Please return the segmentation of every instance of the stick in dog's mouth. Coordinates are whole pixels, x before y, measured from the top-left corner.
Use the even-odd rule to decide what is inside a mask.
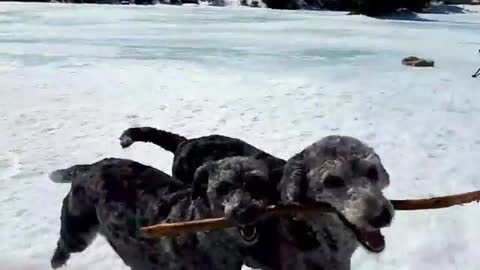
[[[225,218],[215,218],[213,219],[198,220],[176,223],[169,223],[159,224],[141,228],[143,235],[149,238],[162,237],[201,231],[208,231],[228,228],[236,225],[230,222]],[[395,210],[421,210],[445,208],[472,202],[480,200],[480,190],[466,193],[427,199],[403,200],[391,200]],[[267,215],[282,215],[300,213],[319,213],[332,212],[336,213],[335,209],[325,204],[318,204],[311,206],[300,206],[296,205],[282,206],[269,206],[267,209]],[[383,237],[380,232],[370,231],[359,231],[356,227],[352,227],[359,241],[365,247],[369,250],[375,252],[380,252],[385,246]],[[348,226],[354,226],[347,221]]]

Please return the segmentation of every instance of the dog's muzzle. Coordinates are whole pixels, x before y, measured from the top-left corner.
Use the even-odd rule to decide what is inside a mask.
[[[382,228],[388,226],[391,222],[393,218],[393,216],[389,208],[385,207],[384,207],[379,215],[375,216],[375,217],[370,219],[368,222],[372,227],[377,228]]]
[[[337,215],[347,228],[349,228],[355,235],[357,239],[362,245],[364,247],[371,252],[378,253],[382,252],[385,248],[386,243],[384,237],[381,232],[382,228],[389,226],[392,221],[393,217],[393,213],[385,206],[380,213],[380,214],[368,220],[368,224],[372,227],[367,229],[360,228],[348,221],[341,213],[337,213]]]

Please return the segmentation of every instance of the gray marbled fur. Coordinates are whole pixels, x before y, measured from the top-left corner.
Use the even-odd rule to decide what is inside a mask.
[[[265,240],[249,248],[249,252],[256,255],[250,264],[257,268],[268,269],[290,269],[299,270],[324,269],[343,270],[350,269],[351,256],[360,244],[352,227],[371,230],[370,219],[381,220],[377,227],[386,227],[393,217],[393,209],[381,192],[389,185],[389,177],[378,156],[371,147],[354,138],[343,136],[328,136],[309,146],[289,160],[284,168],[285,162],[238,139],[219,135],[212,135],[191,139],[172,133],[148,127],[127,129],[120,138],[122,147],[127,147],[137,141],[151,142],[175,154],[172,171],[182,181],[188,183],[193,179],[193,172],[205,162],[233,155],[250,156],[266,161],[272,179],[283,177],[278,187],[279,192],[271,197],[281,197],[281,203],[290,203],[327,202],[336,207],[339,215],[325,214],[306,217],[270,219],[261,226],[260,239]],[[344,187],[325,187],[324,181],[328,173],[342,177]],[[374,181],[365,175],[372,165],[375,169],[377,175]],[[387,215],[381,215],[386,208]],[[273,185],[277,180],[269,182]]]
[[[355,138],[344,136],[328,136],[307,147],[287,161],[279,188],[282,203],[288,204],[292,203],[297,204],[317,202],[327,202],[337,210],[338,214],[325,214],[297,217],[298,222],[303,221],[312,229],[311,235],[318,239],[318,245],[298,250],[297,245],[288,245],[290,256],[284,257],[285,269],[294,269],[298,270],[309,269],[349,270],[351,257],[359,243],[355,230],[375,230],[388,226],[393,218],[394,212],[393,207],[381,192],[389,185],[389,175],[383,166],[379,157],[373,149]],[[281,227],[285,228],[290,221],[283,219]],[[290,232],[284,231],[284,236],[289,239]]]
[[[71,253],[81,252],[87,248],[97,234],[103,235],[119,256],[132,270],[183,269],[241,269],[242,264],[247,261],[255,265],[262,265],[265,252],[256,254],[254,249],[265,250],[259,246],[263,241],[268,245],[275,241],[263,240],[250,230],[253,226],[248,225],[270,202],[265,192],[257,187],[270,188],[267,167],[260,161],[244,157],[231,157],[222,160],[209,162],[200,167],[196,172],[193,185],[187,185],[154,168],[130,160],[110,158],[88,165],[77,165],[64,169],[55,171],[50,174],[51,180],[58,183],[71,183],[71,187],[63,202],[62,208],[60,236],[51,262],[52,268],[57,268],[67,263]],[[225,216],[238,223],[240,227],[206,233],[197,233],[175,238],[148,239],[139,234],[138,227],[164,222],[172,222],[207,218]],[[255,256],[260,257],[260,261],[255,260]],[[263,231],[259,226],[258,231]]]
[[[167,131],[150,127],[134,127],[123,131],[119,139],[122,147],[125,148],[129,147],[136,142],[145,142],[152,143],[172,153],[173,153],[172,176],[185,183],[192,183],[195,171],[206,162],[234,156],[246,156],[261,160],[265,162],[269,170],[269,176],[272,181],[279,181],[281,177],[282,172],[285,161],[270,154],[242,140],[222,135],[214,134],[193,138],[189,138]]]

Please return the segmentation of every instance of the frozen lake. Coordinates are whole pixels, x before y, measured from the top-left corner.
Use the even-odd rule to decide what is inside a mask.
[[[137,144],[125,151],[120,148],[117,138],[124,129],[137,125],[149,125],[173,131],[189,137],[218,133],[241,138],[279,157],[287,158],[321,137],[332,134],[350,135],[361,139],[376,148],[391,175],[392,183],[386,192],[390,198],[415,198],[449,194],[480,189],[478,166],[480,158],[480,79],[472,79],[470,75],[480,66],[480,12],[422,15],[414,20],[376,19],[330,12],[280,11],[234,7],[118,6],[47,4],[19,4],[1,2],[0,10],[0,269],[49,269],[49,260],[55,246],[59,229],[60,203],[69,187],[51,183],[46,176],[49,171],[78,163],[90,163],[105,157],[121,157],[130,158],[170,172],[172,156],[153,145]],[[388,248],[380,255],[372,256],[359,247],[353,258],[353,270],[455,269],[479,270],[477,244],[480,240],[480,206],[473,204],[446,210],[412,213],[398,213],[392,227],[385,231]],[[66,269],[73,270],[127,269],[102,238],[98,239],[85,253],[73,256]],[[414,69],[400,65],[401,59],[411,54],[436,60],[436,68]]]

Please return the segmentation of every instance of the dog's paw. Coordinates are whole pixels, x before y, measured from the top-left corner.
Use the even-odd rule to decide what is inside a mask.
[[[56,248],[55,252],[51,259],[51,265],[52,269],[56,269],[65,265],[69,258],[70,258],[70,254],[64,250],[60,248]]]
[[[120,144],[122,148],[126,148],[132,145],[134,142],[131,137],[125,134],[124,134],[118,139],[120,140]]]

